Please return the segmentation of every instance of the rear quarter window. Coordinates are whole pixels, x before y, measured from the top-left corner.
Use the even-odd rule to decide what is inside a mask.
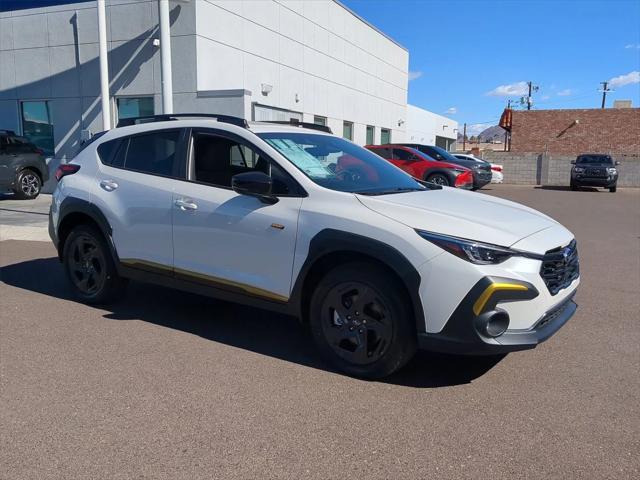
[[[115,154],[121,142],[121,139],[117,139],[109,141],[103,143],[98,146],[97,151],[99,157],[101,162],[106,165],[112,165]]]

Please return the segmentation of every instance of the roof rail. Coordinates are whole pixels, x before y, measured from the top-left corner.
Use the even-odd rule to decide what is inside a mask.
[[[286,125],[297,126],[303,128],[311,129],[320,131],[332,134],[333,133],[330,127],[323,125],[305,122],[301,122],[294,118],[289,119],[291,120],[279,121],[266,121],[263,123],[281,124]]]
[[[248,124],[245,119],[227,115],[200,113],[180,113],[176,114],[163,114],[120,119],[116,127],[121,127],[147,123],[177,120],[181,118],[209,118],[217,120],[219,122],[232,124],[244,128],[248,128]]]
[[[10,135],[16,135],[15,132],[16,131],[5,129],[0,129],[0,133]]]

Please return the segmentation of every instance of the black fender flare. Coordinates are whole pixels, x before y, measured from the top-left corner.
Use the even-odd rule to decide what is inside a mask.
[[[434,174],[441,174],[445,176],[449,179],[450,186],[454,186],[456,177],[450,170],[445,168],[437,167],[425,170],[423,180],[426,181],[428,177]]]
[[[324,229],[314,236],[310,242],[307,257],[298,274],[293,287],[290,299],[290,304],[295,315],[302,319],[303,311],[303,288],[309,274],[318,261],[330,254],[344,252],[353,252],[375,258],[394,272],[402,281],[408,293],[418,333],[425,331],[425,318],[419,291],[421,277],[416,269],[403,254],[393,247],[383,242],[360,235],[348,232],[332,229]]]
[[[64,247],[60,242],[59,234],[60,232],[59,228],[68,216],[74,214],[82,214],[90,218],[99,228],[106,240],[116,265],[119,265],[119,259],[112,237],[112,228],[106,217],[100,209],[95,205],[86,200],[81,199],[74,197],[66,197],[59,206],[58,224],[55,230],[58,234],[58,238],[54,239],[58,252],[59,258],[62,259]]]

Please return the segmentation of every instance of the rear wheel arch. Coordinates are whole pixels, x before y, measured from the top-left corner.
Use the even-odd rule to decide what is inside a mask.
[[[44,184],[44,178],[43,174],[38,167],[30,164],[26,164],[28,165],[21,165],[18,170],[16,174],[17,175],[25,171],[31,171],[37,175],[42,185]]]
[[[64,246],[69,234],[76,226],[83,225],[90,225],[98,229],[104,237],[111,252],[113,258],[117,265],[119,265],[117,253],[111,236],[112,232],[111,226],[104,215],[98,207],[85,200],[69,197],[64,200],[60,207],[60,214],[57,232],[58,242],[57,246],[59,257],[62,261]]]
[[[396,279],[401,290],[410,304],[416,327],[417,332],[425,332],[425,323],[423,310],[419,295],[420,275],[411,263],[397,250],[391,246],[376,240],[352,233],[330,229],[325,229],[317,234],[310,243],[308,258],[301,269],[293,288],[292,298],[296,312],[303,322],[307,322],[310,304],[314,289],[323,277],[336,266],[348,263],[355,263],[364,261],[380,268]]]

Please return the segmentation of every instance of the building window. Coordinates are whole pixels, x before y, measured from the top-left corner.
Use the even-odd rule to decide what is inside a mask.
[[[352,122],[344,121],[343,124],[343,138],[350,140],[353,140],[353,124]]]
[[[369,145],[373,145],[375,142],[375,127],[373,126],[368,125],[366,128],[366,144]]]
[[[53,125],[51,117],[51,109],[48,101],[25,101],[21,103],[22,129],[23,135],[32,143],[42,150],[46,156],[54,156],[54,142]]]
[[[131,97],[124,97],[122,98],[117,98],[116,101],[118,120],[136,117],[147,116],[151,116],[155,114],[154,105],[154,97],[139,97],[135,98]]]
[[[313,121],[314,124],[319,125],[326,126],[327,124],[327,118],[322,116],[316,116],[318,115],[314,116]]]
[[[383,129],[385,128],[381,129],[381,144],[387,144],[391,143],[391,130],[389,129]]]

